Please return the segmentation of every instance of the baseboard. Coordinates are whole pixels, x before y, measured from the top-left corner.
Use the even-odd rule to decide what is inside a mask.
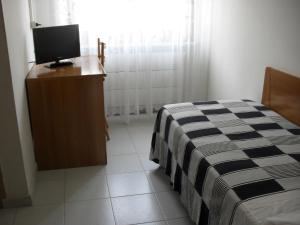
[[[3,209],[4,208],[13,208],[17,207],[32,206],[32,198],[29,196],[22,198],[7,199],[3,199],[2,202]]]

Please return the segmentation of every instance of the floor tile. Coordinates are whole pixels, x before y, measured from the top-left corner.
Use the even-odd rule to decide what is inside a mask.
[[[177,193],[172,191],[173,192],[160,192],[156,193],[157,198],[161,207],[162,207],[163,212],[166,219],[172,219],[184,217],[188,216],[186,211],[182,205],[179,198]]]
[[[42,179],[38,179],[36,183],[35,192],[33,196],[33,205],[57,204],[63,203],[64,201],[64,195],[65,189],[64,184],[64,180],[62,179],[54,180],[56,179],[50,180],[52,179],[47,180],[44,178]]]
[[[147,194],[143,195],[129,196],[124,197],[112,198],[113,209],[116,220],[117,225],[122,225],[135,224],[159,221],[163,220],[163,216],[157,201],[153,194]]]
[[[100,225],[114,225],[116,220],[117,225],[126,225],[130,224],[141,225],[190,225],[194,224],[187,218],[186,212],[181,204],[177,193],[171,191],[171,186],[169,182],[169,178],[164,174],[164,170],[148,159],[150,148],[154,120],[135,120],[129,125],[117,122],[110,124],[111,141],[107,143],[108,151],[108,164],[105,166],[82,167],[62,170],[42,171],[37,173],[37,185],[33,200],[35,206],[9,211],[0,210],[0,224],[11,225],[15,218],[16,225],[63,225],[65,220],[65,225],[83,225],[87,224]],[[63,201],[67,202],[63,207]],[[108,198],[111,194],[112,198]]]
[[[108,178],[108,183],[110,195],[112,197],[141,194],[150,193],[152,192],[151,185],[150,185],[144,172],[136,172],[134,173],[124,174],[120,174],[108,175],[107,180]]]
[[[159,222],[147,223],[139,224],[135,224],[138,225],[166,225],[168,224],[164,221]]]
[[[141,154],[149,154],[150,150],[150,144],[151,146],[150,142],[145,144],[139,144],[145,146],[143,147],[135,147],[135,149],[139,149],[135,151],[140,155]],[[145,147],[146,146],[148,147]]]
[[[111,155],[130,154],[135,153],[135,149],[132,142],[131,137],[129,136],[127,128],[125,129],[120,129],[116,131],[114,129],[110,134],[110,139],[107,143],[107,154]]]
[[[65,193],[66,197],[66,202],[68,202],[86,200],[102,198],[106,198],[109,197],[109,194],[107,185],[106,176],[84,176],[78,177],[80,176],[76,177],[73,177],[66,180],[66,189]]]
[[[151,140],[153,132],[153,127],[145,126],[133,126],[129,125],[128,127],[128,131],[130,135],[134,137],[135,136],[137,136],[142,135],[148,139],[150,138]]]
[[[151,142],[153,130],[152,125],[150,127],[147,123],[147,125],[135,125],[130,124],[128,127],[129,135],[130,135],[134,145],[136,152],[141,154],[146,153],[150,154],[149,153],[151,148]]]
[[[89,166],[87,167],[82,167],[66,169],[65,172],[65,176],[67,180],[71,178],[82,177],[90,177],[99,176],[103,176],[107,173],[105,173],[106,169],[106,166]]]
[[[130,172],[143,171],[143,169],[140,162],[139,161],[137,154],[133,154],[129,155],[121,155],[108,157],[108,163],[106,167],[106,170],[107,174],[126,173]]]
[[[77,202],[69,203],[66,204],[66,215],[65,224],[68,225],[115,225],[112,209],[111,204],[109,199],[101,199],[97,200],[94,200]]]
[[[117,129],[123,128],[127,128],[128,124],[127,124],[121,120],[119,119],[112,119],[108,118],[108,119],[107,123],[108,121],[109,130],[112,132],[116,130]]]
[[[154,118],[140,118],[131,120],[128,126],[131,130],[137,129],[140,128],[145,128],[152,132],[154,127],[156,117],[152,117]]]
[[[31,207],[19,208],[16,215],[15,224],[13,225],[64,225],[64,206],[62,205],[49,205],[45,206],[41,206]]]
[[[140,154],[149,154],[151,147],[151,140],[152,136],[153,135],[149,134],[138,133],[134,135],[131,135],[132,139],[135,149],[136,152]]]
[[[187,217],[185,218],[183,218],[172,220],[167,221],[167,224],[170,225],[196,225]]]
[[[146,174],[155,192],[170,191],[172,190],[172,187],[170,183],[170,179],[166,174],[165,176],[164,170],[163,168],[159,168],[159,169],[146,172]]]
[[[37,181],[42,181],[47,180],[45,181],[56,180],[64,180],[65,172],[65,170],[63,169],[59,169],[57,170],[52,170],[38,171],[37,174]]]
[[[143,169],[147,171],[154,170],[160,167],[159,164],[152,162],[154,161],[149,160],[149,153],[145,153],[147,154],[140,154],[138,155],[143,167]]]
[[[16,209],[0,209],[0,224],[7,225],[13,225],[15,216],[16,214]]]

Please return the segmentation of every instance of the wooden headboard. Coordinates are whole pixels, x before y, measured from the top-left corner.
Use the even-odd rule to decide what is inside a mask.
[[[300,126],[300,78],[294,76],[269,67],[267,67],[265,75],[264,86],[262,99],[262,103],[266,106],[270,108],[284,117],[290,121]]]

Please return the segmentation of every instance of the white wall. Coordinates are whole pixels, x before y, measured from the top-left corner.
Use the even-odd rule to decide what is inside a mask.
[[[28,195],[28,191],[23,162],[21,151],[20,152],[21,147],[19,139],[18,128],[15,108],[13,91],[10,67],[8,53],[3,16],[1,7],[0,14],[0,60],[1,64],[0,69],[0,125],[0,164],[2,168],[3,178],[7,196],[9,198],[16,198]]]
[[[10,138],[3,147],[1,142],[1,152],[5,152],[5,158],[1,158],[3,164],[10,164],[10,169],[3,170],[6,189],[9,198],[18,198],[32,195],[34,189],[36,165],[34,159],[33,148],[27,103],[25,84],[25,78],[30,68],[30,64],[28,62],[33,60],[33,46],[30,25],[28,2],[27,0],[2,0],[2,6],[4,19],[5,29],[9,59],[9,66],[10,74],[7,68],[6,75],[12,78],[6,80],[7,87],[3,97],[13,97],[14,101],[6,113],[4,119],[8,118],[12,119],[7,126],[13,125],[11,129],[15,129]],[[25,179],[26,188],[22,187]],[[4,136],[6,130],[2,130]],[[13,101],[9,99],[10,105]],[[23,167],[21,172],[19,167]],[[14,180],[13,187],[11,182]],[[12,82],[12,87],[9,83]]]
[[[263,87],[264,71],[266,66],[271,66],[296,75],[300,75],[300,0],[214,0],[211,52],[210,71],[210,75],[208,87],[209,93],[208,92],[209,99],[233,99],[248,98],[260,101]]]

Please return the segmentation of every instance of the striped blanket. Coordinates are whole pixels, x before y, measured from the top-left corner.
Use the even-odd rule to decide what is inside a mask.
[[[252,225],[265,224],[271,217],[288,214],[300,210],[300,128],[261,104],[248,100],[239,100],[237,101],[216,101],[172,104],[164,106],[158,113],[154,129],[151,146],[150,159],[159,164],[165,169],[165,173],[169,176],[174,189],[178,193],[192,220],[199,225]]]

